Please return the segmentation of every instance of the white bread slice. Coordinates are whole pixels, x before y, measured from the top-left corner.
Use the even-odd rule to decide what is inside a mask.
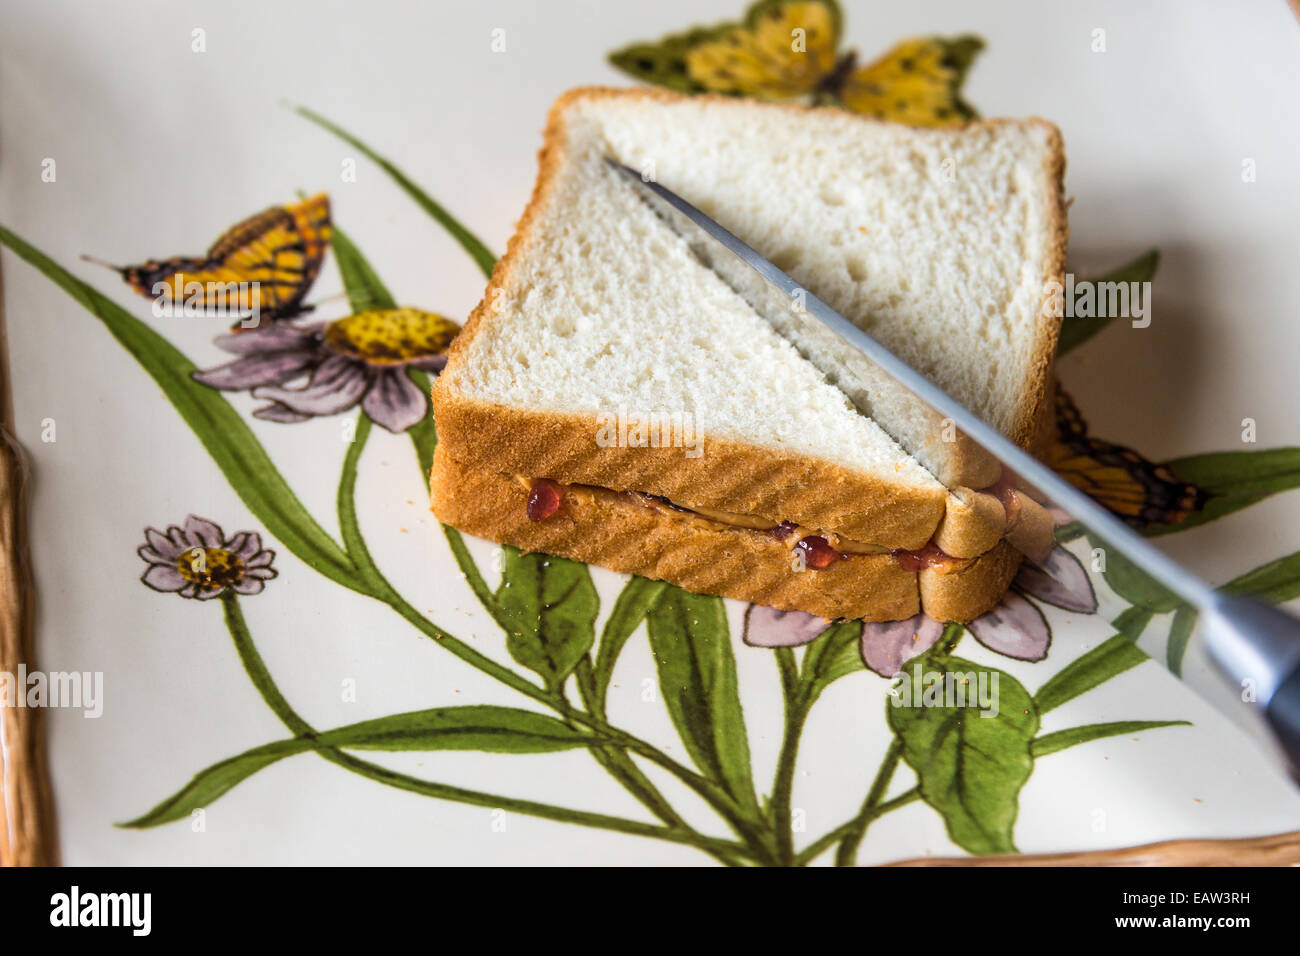
[[[1065,216],[1061,185],[1065,160],[1058,130],[1042,120],[978,122],[957,130],[931,130],[867,120],[838,109],[792,109],[730,100],[584,92],[563,109],[570,129],[594,126],[612,154],[692,202],[1009,437],[1028,444],[1041,408],[1059,323],[1045,309],[1050,283],[1064,278]],[[948,459],[967,451],[964,445],[912,430],[916,415],[897,391],[872,396],[870,414],[936,474],[952,477],[950,484],[981,487],[997,479],[984,457],[972,471]]]
[[[952,497],[872,422],[861,416],[685,247],[602,162],[607,153],[647,171],[712,214],[1023,444],[1033,435],[1056,329],[1040,312],[1042,276],[1059,270],[1064,241],[1059,178],[1063,163],[1054,129],[1040,122],[976,124],[955,132],[918,131],[864,120],[844,113],[642,92],[579,90],[553,107],[537,190],[484,299],[456,343],[434,393],[441,448],[459,475],[529,476],[662,495],[688,507],[722,509],[830,531],[890,548],[919,548],[943,526],[945,551],[962,558],[984,553],[997,536],[981,525],[963,534],[963,515],[981,512]],[[633,416],[690,413],[704,445],[700,457],[686,457],[681,448],[599,447],[600,416],[622,408]],[[969,166],[974,185],[937,188],[926,171],[950,157]],[[463,529],[529,547],[513,521],[485,523],[481,516]],[[997,573],[980,588],[963,587],[962,613],[999,596],[1006,583]],[[449,482],[434,477],[434,511],[452,524],[467,511],[449,507]],[[962,281],[1001,306],[971,317]],[[880,617],[899,609],[884,598],[877,609],[858,599],[855,616]],[[548,544],[555,554],[591,553],[575,544]],[[883,193],[868,182],[863,167],[892,183]],[[669,580],[695,581],[677,563]],[[599,562],[648,573],[606,556]],[[1002,230],[985,242],[982,229]]]

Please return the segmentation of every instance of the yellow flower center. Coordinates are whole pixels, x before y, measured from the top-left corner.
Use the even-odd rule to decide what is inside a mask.
[[[411,308],[367,310],[332,322],[324,330],[324,341],[332,351],[376,365],[397,365],[436,356],[445,352],[460,328],[457,324],[439,315]]]
[[[190,582],[205,588],[228,587],[242,580],[245,572],[245,565],[238,555],[224,549],[196,547],[182,553],[177,560],[177,569],[181,576]]]

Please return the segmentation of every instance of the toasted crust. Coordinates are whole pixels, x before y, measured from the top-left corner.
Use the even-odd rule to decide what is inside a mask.
[[[1003,540],[990,551],[962,569],[947,572],[925,569],[918,574],[918,584],[921,607],[929,617],[942,621],[969,621],[991,609],[1005,593],[1016,575],[1022,560],[1021,554]]]
[[[801,610],[829,618],[859,618],[870,621],[899,620],[923,610],[941,620],[969,620],[992,607],[1006,590],[1020,557],[1004,543],[958,572],[905,572],[890,555],[856,555],[822,570],[795,571],[789,544],[763,532],[723,527],[640,505],[631,499],[608,493],[567,494],[559,513],[537,523],[527,519],[527,490],[511,477],[464,466],[440,442],[435,453],[431,484],[434,514],[442,521],[470,534],[533,551],[544,552],[679,585],[689,591],[719,595],[788,610]]]
[[[728,510],[771,519],[773,525],[786,520],[891,548],[920,549],[930,538],[945,512],[946,495],[942,488],[893,483],[811,456],[778,452],[740,442],[704,438],[698,457],[686,457],[682,448],[602,447],[595,441],[601,424],[595,416],[549,413],[492,404],[465,398],[453,389],[435,388],[436,424],[441,443],[453,449],[458,460],[472,468],[552,479],[567,484],[588,484],[619,490],[636,490],[667,497],[683,505]]]
[[[944,552],[957,558],[967,558],[981,555],[992,549],[1006,532],[1007,516],[1002,504],[995,496],[965,488],[957,488],[951,493],[944,518],[934,536],[934,544]]]
[[[1015,424],[1009,436],[1023,447],[1040,454],[1044,421],[1052,421],[1052,400],[1051,387],[1054,361],[1060,330],[1060,319],[1052,317],[1052,295],[1048,290],[1054,286],[1061,289],[1064,284],[1068,229],[1064,183],[1066,164],[1063,142],[1058,128],[1050,122],[1034,117],[1029,120],[1047,129],[1050,145],[1047,175],[1049,190],[1045,205],[1050,217],[1049,228],[1053,237],[1047,263],[1042,278],[1044,294],[1039,304],[1037,334],[1030,375]]]

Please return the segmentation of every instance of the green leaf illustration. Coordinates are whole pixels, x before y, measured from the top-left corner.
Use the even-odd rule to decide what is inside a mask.
[[[1267,494],[1300,487],[1300,448],[1283,447],[1271,449],[1210,453],[1174,459],[1166,463],[1179,477],[1215,494],[1223,495],[1242,494]]]
[[[264,527],[297,557],[342,586],[365,593],[347,556],[319,525],[294,494],[244,420],[220,392],[194,381],[190,374],[198,369],[189,359],[155,331],[2,226],[0,241],[46,276],[105,325],[109,332],[155,381],[229,481],[235,491]]]
[[[1046,713],[1147,660],[1148,656],[1124,635],[1116,635],[1075,659],[1045,682],[1033,697],[1039,714]]]
[[[1300,487],[1300,448],[1285,447],[1272,449],[1210,453],[1171,460],[1164,464],[1179,478],[1196,485],[1212,495],[1202,508],[1176,523],[1150,526],[1142,531],[1146,536],[1156,536],[1190,529],[1244,509],[1276,493]]]
[[[627,641],[668,586],[665,582],[633,576],[626,584],[620,593],[602,630],[594,668],[595,697],[598,709],[603,712],[609,685],[618,658]]]
[[[903,758],[918,775],[921,797],[942,816],[951,839],[969,852],[978,854],[1015,852],[1013,829],[1018,810],[1018,794],[1034,768],[1029,746],[1038,729],[1038,715],[1032,697],[1010,674],[955,657],[947,660],[942,668],[927,656],[904,670],[900,690],[915,703],[925,701],[925,706],[899,705],[904,696],[886,698],[887,721],[903,747]],[[992,688],[995,677],[997,714],[991,717],[982,717],[976,697],[978,687]],[[968,695],[965,707],[953,695],[959,688]]]
[[[314,738],[300,737],[268,744],[224,760],[200,772],[179,791],[141,817],[120,825],[127,828],[154,827],[188,817],[194,810],[204,808],[251,775],[288,756],[321,748],[396,751],[436,751],[467,750],[501,753],[549,753],[597,744],[598,738],[576,731],[553,717],[514,708],[482,705],[442,708],[391,715],[322,732]]]
[[[802,661],[800,673],[801,682],[809,688],[814,697],[836,680],[849,674],[865,669],[861,649],[862,621],[851,620],[834,622],[807,647]]]
[[[1111,623],[1121,635],[1131,642],[1135,644],[1139,641],[1146,628],[1154,616],[1154,612],[1150,609],[1138,606],[1130,606],[1120,613]]]
[[[1105,557],[1105,570],[1102,574],[1108,586],[1117,594],[1131,604],[1158,613],[1173,611],[1180,603],[1179,598],[1143,571],[1119,550],[1108,546],[1105,542],[1089,533],[1088,539],[1092,547],[1102,549]]]
[[[1177,676],[1181,676],[1182,662],[1196,623],[1198,615],[1194,608],[1184,605],[1174,613],[1167,641],[1166,658],[1168,669]]]
[[[748,742],[724,604],[720,598],[693,594],[671,585],[663,593],[647,614],[648,632],[666,708],[690,756],[702,773],[721,784],[743,807],[758,808],[753,784]]]
[[[305,107],[294,107],[295,112],[323,128],[350,145],[373,161],[391,177],[397,185],[450,234],[453,238],[476,263],[485,276],[490,277],[496,258],[480,240],[387,159],[378,154],[351,134],[322,116]]]
[[[1035,758],[1046,756],[1077,745],[1100,739],[1136,733],[1147,730],[1175,726],[1191,726],[1191,722],[1183,720],[1150,721],[1134,720],[1084,725],[1040,736],[1032,742],[1031,751]]]
[[[350,309],[355,313],[375,309],[396,309],[398,304],[377,274],[352,241],[338,226],[334,225],[332,229],[331,244],[349,301]]]
[[[1231,594],[1250,595],[1271,603],[1280,603],[1300,597],[1300,551],[1266,563],[1236,578],[1222,586],[1221,590]],[[1187,605],[1179,605],[1175,611],[1167,639],[1166,659],[1168,668],[1176,675],[1181,676],[1182,663],[1198,617],[1197,610]]]
[[[575,730],[557,719],[540,713],[509,707],[480,705],[439,708],[396,714],[354,724],[318,734],[319,745],[344,749],[399,751],[466,750],[500,753],[546,753],[594,745],[599,739]]]
[[[495,595],[496,617],[506,632],[507,649],[517,662],[540,675],[549,690],[558,690],[595,641],[595,624],[599,602],[587,566],[573,561],[538,553],[523,553],[512,547],[504,547],[505,562],[502,581]]]
[[[1300,597],[1300,551],[1264,564],[1234,579],[1223,586],[1222,590],[1231,594],[1251,595],[1272,603],[1280,603]]]
[[[207,768],[196,775],[180,790],[140,817],[118,825],[123,828],[149,828],[187,818],[196,810],[206,808],[235,786],[255,773],[288,756],[313,749],[313,741],[303,738],[295,738],[258,747],[222,761]]]
[[[1095,318],[1063,317],[1057,349],[1058,357],[1071,351],[1100,332],[1116,318],[1112,316]],[[1151,248],[1139,257],[1099,277],[1087,281],[1094,283],[1145,282],[1153,279],[1159,265],[1159,251]]]

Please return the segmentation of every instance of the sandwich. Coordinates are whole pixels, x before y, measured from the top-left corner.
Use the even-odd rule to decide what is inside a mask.
[[[1049,384],[1059,322],[1050,299],[1064,278],[1063,150],[1057,129],[1042,120],[974,122],[953,130],[922,130],[864,118],[839,110],[641,91],[582,89],[565,94],[550,111],[534,194],[480,303],[455,342],[433,392],[438,442],[431,478],[432,508],[438,519],[474,536],[669,582],[687,589],[832,618],[970,620],[998,603],[1026,554],[1038,558],[1051,546],[1051,518],[996,464],[916,415],[904,397],[873,389],[867,414],[707,266],[604,160],[611,156],[694,203],[1023,447],[1034,449],[1048,424]]]

